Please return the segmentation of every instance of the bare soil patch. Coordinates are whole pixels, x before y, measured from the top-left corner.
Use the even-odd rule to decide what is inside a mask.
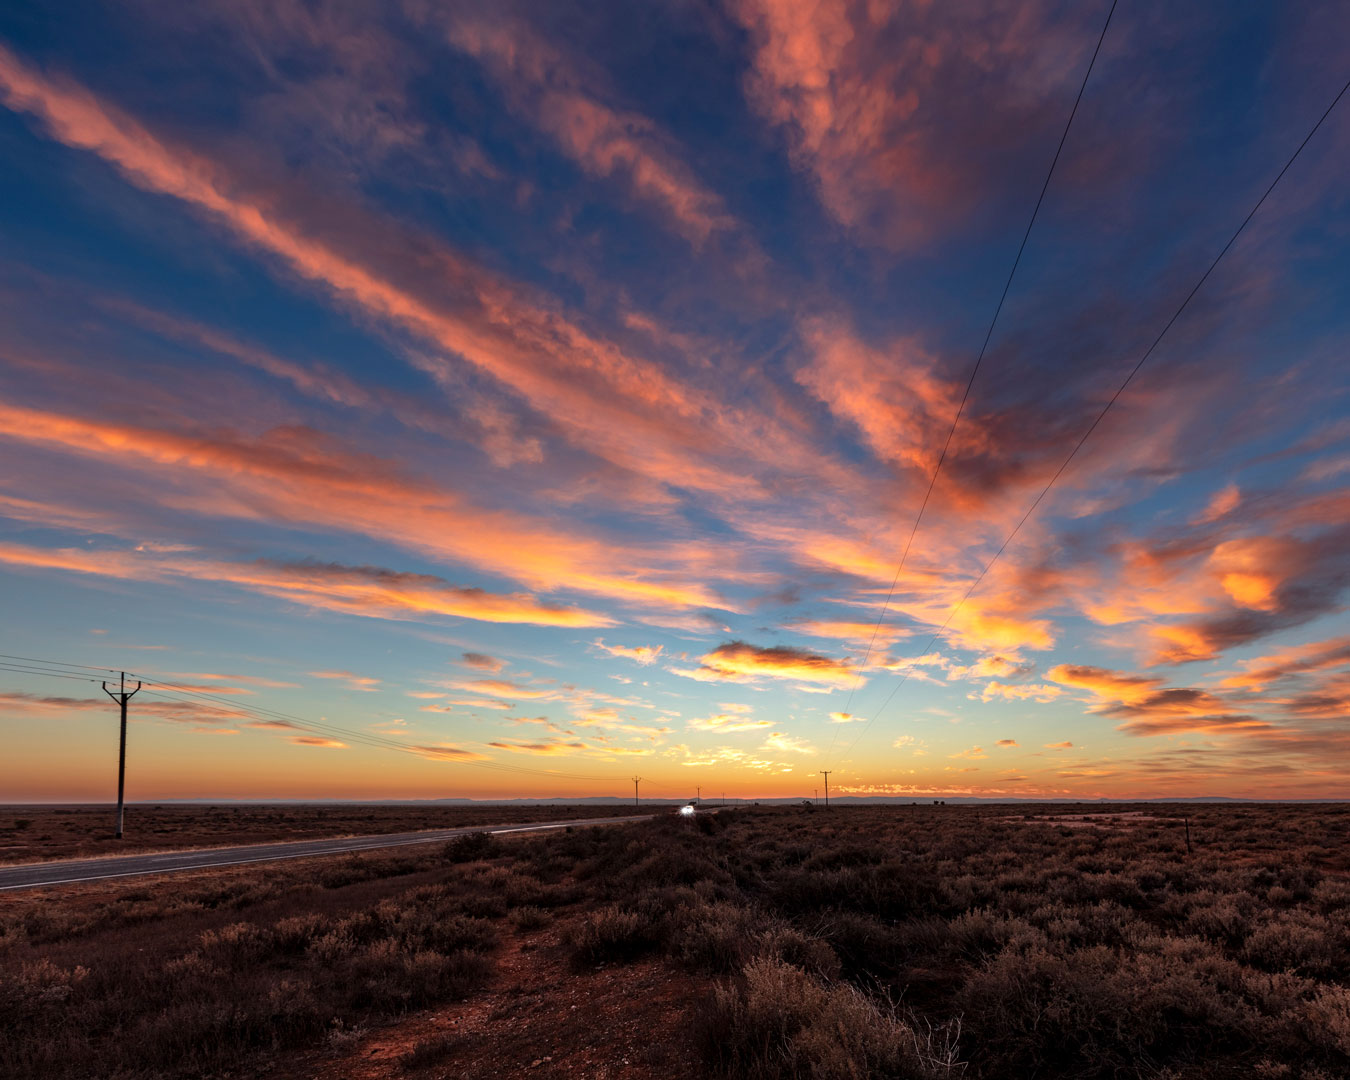
[[[503,944],[492,985],[471,1001],[427,1012],[375,1030],[270,1074],[281,1080],[455,1080],[486,1077],[543,1080],[554,1077],[641,1080],[672,1080],[700,1075],[700,1066],[688,1039],[689,1016],[710,991],[707,982],[654,957],[622,966],[602,965],[578,972],[570,964],[564,939],[565,928],[576,918],[541,931],[517,934]]]

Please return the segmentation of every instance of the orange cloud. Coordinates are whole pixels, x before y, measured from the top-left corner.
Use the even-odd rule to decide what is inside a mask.
[[[1242,673],[1226,677],[1219,685],[1240,689],[1261,690],[1271,684],[1293,676],[1333,669],[1350,664],[1350,635],[1288,648],[1269,655],[1243,661],[1241,666],[1245,669]]]
[[[470,751],[448,744],[436,745],[412,745],[408,747],[409,751],[432,760],[465,761],[471,761],[491,760],[487,756]]]
[[[514,707],[510,702],[492,699],[448,699],[446,705],[429,705],[420,707],[420,711],[435,712],[454,712],[456,707],[473,709],[480,708],[501,711],[508,711]]]
[[[343,681],[348,689],[366,692],[373,692],[378,690],[381,683],[380,679],[358,675],[349,671],[342,670],[338,671],[312,671],[308,673],[312,677],[330,680]]]
[[[299,688],[300,684],[257,676],[233,674],[207,673],[187,673],[180,676],[182,678],[204,680],[215,682],[225,682],[265,688]]]
[[[664,646],[637,646],[607,645],[602,639],[598,639],[592,644],[612,656],[627,658],[644,665],[651,665],[660,655]]]
[[[691,730],[710,731],[730,733],[762,729],[773,726],[773,721],[753,719],[743,713],[724,712],[713,714],[708,717],[689,719],[686,726]]]
[[[875,350],[861,342],[840,322],[816,319],[805,322],[800,329],[813,359],[796,373],[797,380],[826,404],[837,417],[855,426],[878,459],[931,473],[942,440],[960,401],[960,386],[934,375],[934,360],[912,342],[902,342]]]
[[[1005,684],[993,679],[980,690],[979,699],[986,702],[994,700],[1034,700],[1040,702],[1049,702],[1064,692],[1058,687],[1045,684]]]
[[[230,563],[206,559],[163,556],[152,551],[92,551],[85,549],[40,549],[0,543],[0,563],[136,580],[212,581],[245,588],[310,607],[376,618],[404,619],[435,615],[493,622],[564,626],[610,626],[614,620],[597,612],[548,604],[522,593],[498,594],[479,589],[453,586],[432,575],[405,573],[372,567],[356,567],[319,563],[288,563],[259,560],[248,563]]]
[[[181,199],[231,231],[248,245],[278,258],[298,275],[331,291],[343,301],[434,346],[434,352],[410,354],[410,359],[435,379],[458,393],[460,360],[479,369],[509,388],[580,448],[621,468],[685,488],[742,495],[756,484],[743,467],[747,458],[806,475],[823,475],[825,455],[770,416],[739,411],[713,395],[676,380],[656,364],[634,358],[559,314],[555,304],[535,299],[460,255],[437,247],[426,236],[409,236],[391,221],[366,221],[354,206],[326,222],[343,233],[319,241],[298,221],[315,216],[309,200],[285,189],[253,197],[225,163],[167,144],[134,120],[70,82],[48,79],[0,48],[0,102],[39,118],[52,136],[66,145],[98,154],[140,188]],[[502,546],[503,530],[487,527],[485,514],[474,525],[418,529],[422,547],[437,548],[456,539],[477,540],[480,551]],[[631,579],[628,593],[654,600],[664,590],[671,606],[714,606],[706,596],[696,601],[679,588],[647,586]],[[411,283],[377,264],[401,243],[402,254],[433,270]],[[375,519],[384,526],[425,515],[417,501],[398,500],[397,514],[376,505]],[[542,534],[533,554],[541,563],[556,562],[568,545],[554,553]],[[354,250],[362,245],[372,249],[365,260]],[[517,543],[531,533],[511,530]],[[540,572],[533,582],[560,578]],[[723,465],[711,460],[716,452],[727,459]]]
[[[996,745],[1001,748],[1018,748],[1018,743],[1013,739],[1001,739],[996,742]]]
[[[590,749],[586,743],[579,741],[546,740],[535,742],[494,741],[486,744],[492,748],[506,750],[513,753],[556,756],[572,754]]]
[[[338,740],[320,736],[303,736],[291,736],[288,741],[296,745],[326,748],[348,748],[346,744]]]
[[[1046,676],[1055,682],[1088,690],[1098,696],[1123,701],[1142,700],[1162,685],[1163,680],[1157,678],[1125,674],[1098,667],[1082,665],[1059,665],[1047,671]]]
[[[501,698],[546,700],[558,698],[561,694],[557,689],[533,688],[508,679],[475,679],[450,681],[447,685],[462,690],[477,694]]]
[[[974,664],[968,665],[950,664],[946,669],[948,679],[953,680],[961,678],[981,678],[1029,675],[1034,669],[1034,664],[1018,662],[1001,655],[990,655],[979,658]]]
[[[778,732],[771,732],[762,745],[762,749],[781,753],[785,752],[805,755],[817,753],[816,747],[803,739]]]
[[[1217,734],[1275,732],[1274,726],[1253,716],[1231,712],[1228,703],[1209,691],[1196,688],[1163,687],[1161,679],[1127,675],[1101,668],[1061,665],[1046,673],[1054,681],[1087,689],[1104,702],[1092,711],[1099,714],[1124,719],[1118,730],[1134,735],[1172,734],[1196,731]]]
[[[839,686],[851,685],[855,670],[848,663],[805,650],[787,646],[760,648],[741,641],[733,641],[722,645],[702,656],[700,667],[691,670],[671,668],[674,673],[703,681],[751,681],[763,677],[796,680],[800,682]]]
[[[1041,134],[1059,120],[1066,82],[1078,65],[1066,59],[1090,44],[1079,28],[1038,9],[923,3],[859,4],[844,0],[732,0],[730,11],[748,31],[752,58],[744,89],[753,108],[784,135],[793,162],[812,178],[822,205],[835,219],[869,243],[910,244],[931,236],[938,226],[989,193],[989,176],[999,174],[1010,133]],[[968,87],[979,84],[986,91],[972,98]]]
[[[1241,491],[1236,484],[1231,483],[1213,494],[1204,509],[1192,519],[1192,524],[1207,524],[1222,519],[1238,507],[1241,502]]]

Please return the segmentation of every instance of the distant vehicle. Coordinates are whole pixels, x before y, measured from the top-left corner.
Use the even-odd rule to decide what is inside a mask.
[[[693,816],[696,812],[696,808],[694,804],[690,804],[680,807],[679,812],[680,816]]]

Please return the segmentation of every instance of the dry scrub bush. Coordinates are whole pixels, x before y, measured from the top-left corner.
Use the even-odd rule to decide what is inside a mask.
[[[572,902],[587,906],[565,920],[568,951],[578,966],[656,955],[700,975],[733,979],[698,1023],[709,1070],[759,1077],[929,1075],[957,1060],[949,1044],[960,1017],[971,1080],[1163,1080],[1228,1080],[1241,1076],[1315,1080],[1350,1078],[1350,880],[1350,809],[1189,807],[1195,852],[1187,856],[1178,823],[1101,830],[1009,821],[1006,808],[832,808],[829,814],[762,808],[706,817],[522,838],[484,848],[476,839],[452,853],[436,849],[256,872],[208,885],[134,890],[103,909],[56,904],[0,916],[0,1077],[249,1075],[258,1053],[317,1043],[377,1018],[468,992],[484,977],[498,919],[525,928]],[[21,977],[37,991],[14,996]]]
[[[166,926],[150,947],[118,947],[106,956],[93,955],[88,968],[64,968],[43,957],[0,979],[0,1077],[191,1076],[236,1071],[259,1052],[309,1044],[331,1032],[335,1017],[346,1031],[363,1019],[399,1013],[467,995],[489,977],[493,964],[487,953],[498,941],[494,924],[463,914],[452,889],[433,887],[409,890],[338,917],[311,912],[274,921],[237,921],[208,929],[180,942]]]
[[[511,912],[509,918],[511,922],[518,930],[526,932],[538,930],[552,923],[552,915],[544,909],[536,906],[527,905],[515,908]]]
[[[485,831],[479,831],[457,837],[447,842],[442,849],[442,855],[448,861],[454,863],[475,861],[489,858],[498,853],[500,848],[500,843],[494,835]]]
[[[607,906],[589,914],[568,930],[567,939],[574,962],[579,965],[585,965],[632,959],[653,948],[657,942],[651,922],[638,913],[615,906]]]
[[[759,1080],[783,1080],[808,1077],[814,1080],[859,1080],[888,1078],[917,1080],[938,1075],[932,1064],[919,1057],[921,1042],[913,1030],[897,1017],[848,984],[823,985],[798,968],[776,959],[751,960],[738,982],[717,988],[700,1022],[700,1038],[706,1056],[723,1075]]]

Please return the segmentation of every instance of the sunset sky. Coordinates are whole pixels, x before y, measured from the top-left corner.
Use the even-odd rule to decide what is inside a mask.
[[[1120,1],[874,645],[891,582],[1106,17],[1109,3],[751,0],[496,3],[235,1],[178,4],[6,5],[0,21],[0,652],[133,672],[155,683],[131,701],[128,798],[630,796],[638,774],[644,795],[810,796],[830,768],[832,793],[1017,797],[1350,796],[1350,186],[1350,100],[1331,114],[1021,531],[953,615],[985,566],[1349,77],[1350,21],[1343,4]],[[113,798],[117,713],[95,682],[0,670],[0,802]]]

